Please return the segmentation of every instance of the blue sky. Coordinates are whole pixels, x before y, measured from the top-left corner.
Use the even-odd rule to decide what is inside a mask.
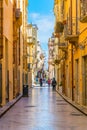
[[[53,32],[54,26],[54,17],[53,10],[54,4],[54,0],[29,0],[28,11],[28,23],[37,24],[38,28],[38,39],[40,40],[42,48],[43,48],[43,51],[44,49],[47,55],[48,44],[47,46],[48,43],[48,40],[51,36]]]

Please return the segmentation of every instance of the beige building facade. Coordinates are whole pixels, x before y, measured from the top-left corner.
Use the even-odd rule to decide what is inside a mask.
[[[54,39],[50,38],[49,37],[48,44],[48,78],[51,79],[55,76],[55,70],[54,57],[55,53],[54,55],[55,50],[54,45]]]
[[[32,24],[28,24],[27,27],[27,59],[28,73],[28,83],[29,87],[32,87],[32,83],[34,83],[35,74],[36,68],[36,61],[37,47],[37,31],[38,29],[36,25]]]

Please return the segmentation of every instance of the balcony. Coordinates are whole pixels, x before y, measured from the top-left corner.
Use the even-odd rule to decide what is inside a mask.
[[[69,23],[69,20],[67,23],[69,24],[65,24],[64,27],[64,34],[65,40],[66,40],[73,44],[76,44],[78,40],[79,35],[79,31],[76,29],[78,28],[77,23],[77,19],[76,18],[72,18],[72,23]]]
[[[53,47],[54,45],[54,43],[53,42],[49,42],[48,45],[49,47]]]
[[[67,58],[67,53],[63,52],[65,53],[62,53],[61,55],[54,59],[54,64],[58,65],[59,64]]]
[[[48,64],[51,65],[55,66],[54,65],[53,58],[49,58],[48,60]]]
[[[22,25],[22,13],[19,8],[18,9],[17,8],[15,12],[16,22],[18,27]]]
[[[60,63],[61,59],[61,55],[55,55],[53,61],[55,65],[61,64]]]
[[[85,23],[87,23],[87,1],[86,0],[82,1],[84,0],[81,0],[81,6],[80,7],[81,11],[80,16],[80,22]]]
[[[55,29],[55,34],[62,33],[64,28],[64,26],[62,22],[56,22]]]
[[[61,60],[59,59],[55,59],[54,62],[54,64],[58,65],[59,64]]]
[[[66,52],[67,50],[67,43],[58,43],[58,48],[61,49],[61,50]]]
[[[18,19],[20,18],[20,12],[21,14],[20,9],[21,8],[17,8],[15,12],[15,16],[17,20]]]
[[[27,43],[30,44],[35,44],[35,38],[31,37],[27,37]]]
[[[78,41],[78,35],[68,34],[67,35],[65,38],[65,40],[68,40],[69,42],[74,44],[75,43]]]

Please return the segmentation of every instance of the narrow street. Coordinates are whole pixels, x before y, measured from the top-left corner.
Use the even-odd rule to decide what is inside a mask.
[[[19,100],[6,114],[1,117],[0,122],[0,130],[87,130],[87,117],[81,113],[76,109],[65,101],[57,92],[53,91],[51,87],[47,88],[49,87],[43,86],[45,87],[33,87],[33,88],[29,90],[29,97],[24,97]]]

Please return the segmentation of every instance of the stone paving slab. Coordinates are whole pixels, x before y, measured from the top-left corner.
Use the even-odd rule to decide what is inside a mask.
[[[87,107],[83,106],[80,105],[71,100],[60,92],[61,91],[57,91],[59,95],[63,97],[66,101],[72,105],[81,112],[87,116]]]
[[[21,95],[18,96],[18,97],[14,99],[10,102],[8,102],[5,106],[1,107],[0,108],[0,117],[6,113],[18,100],[23,96]]]

